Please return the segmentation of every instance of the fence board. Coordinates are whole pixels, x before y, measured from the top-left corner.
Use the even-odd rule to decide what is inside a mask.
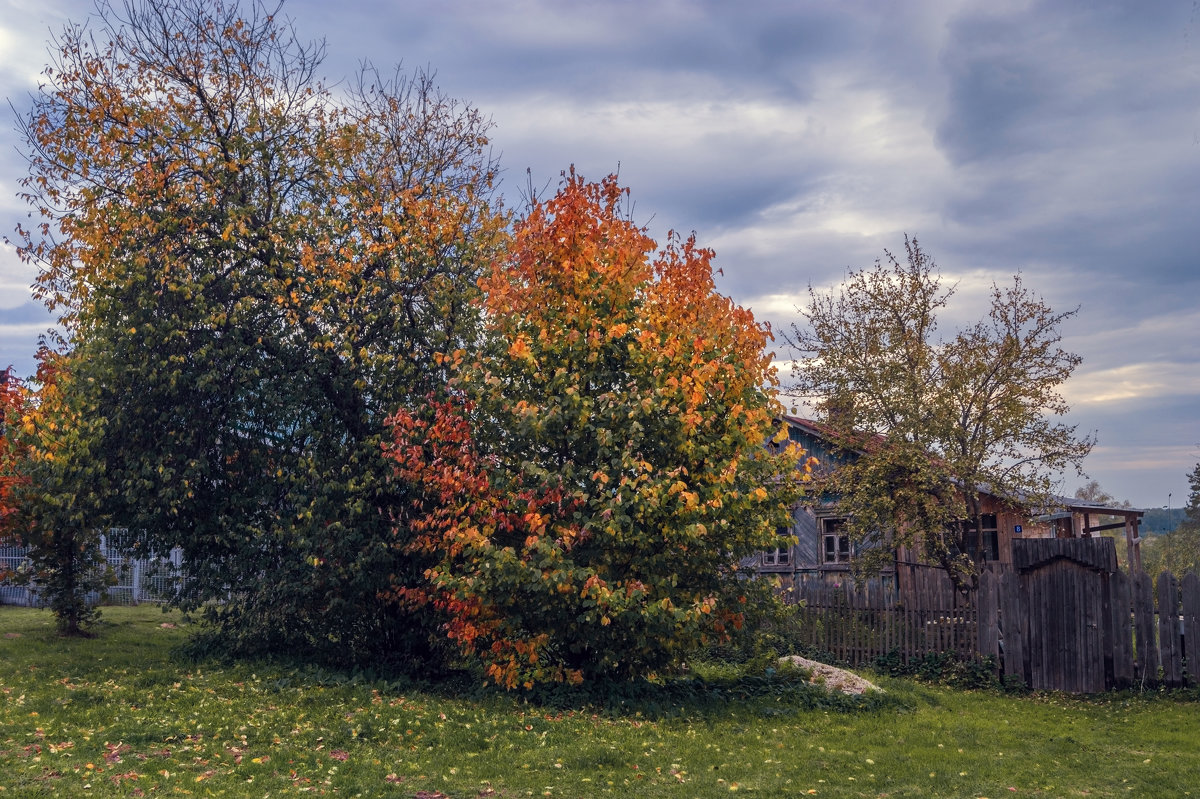
[[[977,603],[978,651],[985,657],[994,657],[999,664],[1000,654],[1000,634],[998,622],[999,612],[997,605],[998,601],[998,577],[994,572],[988,571],[981,574]]]
[[[1113,642],[1112,657],[1112,667],[1113,687],[1126,688],[1134,683],[1134,656],[1131,619],[1132,613],[1130,580],[1124,572],[1119,571],[1110,576],[1109,584],[1110,588],[1111,624]]]
[[[1028,684],[1024,625],[1027,618],[1023,608],[1021,587],[1017,575],[1011,571],[1002,573],[999,586],[1000,590],[999,606],[1004,657],[1003,670],[1006,677],[1018,679],[1023,683]]]
[[[1135,653],[1135,683],[1145,686],[1155,684],[1157,680],[1158,666],[1158,649],[1156,643],[1156,628],[1151,580],[1148,574],[1142,572],[1134,575],[1131,580]]]
[[[1101,588],[1098,621],[1100,626],[1099,639],[1099,644],[1102,655],[1102,662],[1099,666],[1102,683],[1106,688],[1111,685],[1114,679],[1114,655],[1116,643],[1113,621],[1112,600],[1112,575],[1106,573],[1101,576]]]
[[[1177,582],[1172,574],[1165,572],[1159,575],[1157,588],[1159,649],[1163,682],[1169,687],[1180,687],[1183,683],[1182,650],[1180,644]]]
[[[1200,684],[1200,580],[1195,573],[1188,573],[1181,581],[1181,603],[1184,646],[1184,664],[1188,683],[1194,686]]]

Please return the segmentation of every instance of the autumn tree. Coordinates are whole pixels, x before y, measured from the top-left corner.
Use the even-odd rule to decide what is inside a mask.
[[[798,484],[797,452],[772,453],[764,445],[779,432],[767,328],[714,289],[709,251],[673,237],[662,250],[627,217],[615,177],[589,184],[572,171],[553,199],[534,203],[518,223],[505,256],[495,261],[482,281],[487,325],[482,352],[461,362],[453,402],[403,409],[392,420],[397,439],[391,450],[401,481],[424,488],[410,525],[423,531],[415,544],[441,559],[429,572],[429,593],[398,592],[398,599],[429,602],[446,613],[448,635],[501,685],[642,675],[675,665],[704,642],[718,640],[741,622],[747,585],[735,571],[740,557],[779,544],[776,527],[787,524]]]
[[[369,68],[336,96],[316,79],[323,46],[303,43],[277,13],[255,1],[243,8],[218,0],[129,0],[117,6],[103,1],[87,27],[71,25],[57,38],[45,81],[24,121],[29,169],[24,195],[39,218],[19,233],[21,255],[41,267],[36,290],[61,316],[71,344],[73,405],[84,418],[100,420],[84,452],[105,477],[92,522],[142,530],[145,547],[182,547],[186,574],[180,605],[204,611],[237,644],[255,648],[297,647],[338,658],[426,656],[425,621],[379,599],[380,588],[421,578],[422,568],[396,546],[390,509],[406,495],[381,457],[385,418],[395,408],[444,389],[445,376],[433,356],[464,346],[477,337],[476,279],[506,223],[488,204],[496,168],[487,146],[488,122],[477,111],[443,95],[426,73],[385,78]]]
[[[18,542],[12,527],[16,508],[15,493],[25,480],[23,472],[24,453],[15,433],[19,431],[27,399],[27,393],[21,380],[14,373],[11,365],[0,374],[0,547]],[[0,584],[13,577],[13,571],[5,565],[0,565]]]
[[[937,334],[937,317],[954,294],[917,240],[906,238],[904,262],[888,252],[872,268],[851,272],[841,286],[829,293],[810,288],[802,323],[792,323],[787,339],[796,351],[794,392],[811,400],[817,416],[851,458],[830,474],[828,486],[848,518],[848,533],[862,541],[888,535],[894,543],[918,546],[963,588],[977,575],[965,541],[971,529],[982,530],[982,493],[987,492],[1016,507],[1039,509],[1050,504],[1055,477],[1067,468],[1079,469],[1094,440],[1056,419],[1069,411],[1059,389],[1081,360],[1060,347],[1060,327],[1078,311],[1056,312],[1026,287],[1018,274],[1006,288],[993,285],[988,317],[944,339]]]
[[[92,525],[98,488],[104,476],[93,471],[97,462],[84,454],[101,420],[81,417],[72,403],[68,357],[45,346],[38,351],[38,369],[30,387],[10,377],[5,394],[6,405],[4,445],[0,456],[6,481],[4,516],[0,518],[0,540],[8,539],[25,547],[33,569],[19,577],[36,590],[54,614],[60,634],[84,637],[99,616],[98,599],[111,573],[100,554],[100,530]]]
[[[24,453],[16,434],[20,428],[28,399],[26,388],[10,366],[0,373],[0,541],[7,528],[7,520],[12,516],[15,509],[15,490],[26,480],[21,470]]]

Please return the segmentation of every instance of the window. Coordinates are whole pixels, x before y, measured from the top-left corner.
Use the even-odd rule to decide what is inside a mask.
[[[826,518],[821,521],[823,545],[822,563],[833,564],[850,563],[851,553],[850,537],[844,533],[845,519]]]
[[[765,566],[787,566],[790,562],[790,547],[784,547],[762,552],[762,564]],[[790,528],[786,527],[779,527],[776,532],[781,538],[791,536],[792,532]]]
[[[982,514],[981,519],[982,525],[980,530],[976,531],[974,520],[969,520],[962,523],[963,529],[963,546],[967,555],[976,561],[994,561],[999,560],[998,529],[998,520],[996,514]]]
[[[789,549],[776,549],[762,552],[762,562],[764,566],[779,566],[788,565],[790,560],[790,553]]]

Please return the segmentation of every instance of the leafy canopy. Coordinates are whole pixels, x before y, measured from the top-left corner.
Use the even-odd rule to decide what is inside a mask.
[[[429,629],[420,618],[400,617],[378,595],[396,581],[420,581],[421,568],[397,545],[389,509],[405,497],[380,454],[389,412],[444,386],[446,376],[433,357],[477,338],[476,280],[507,222],[489,203],[496,166],[487,149],[488,120],[442,93],[424,73],[386,79],[367,67],[342,95],[330,94],[316,78],[323,45],[303,43],[276,12],[255,1],[242,7],[219,0],[128,0],[118,6],[103,1],[87,27],[69,26],[56,41],[45,83],[23,123],[29,166],[25,197],[39,219],[19,232],[21,254],[40,266],[37,292],[61,315],[71,345],[72,407],[89,420],[78,483],[56,487],[63,498],[98,491],[87,522],[95,527],[114,522],[140,531],[151,549],[181,545],[188,574],[180,605],[202,609],[241,645],[256,648],[300,647],[333,657],[427,656]]]
[[[704,642],[719,639],[741,623],[747,586],[735,570],[740,557],[778,544],[777,526],[786,524],[798,484],[797,451],[770,452],[764,445],[779,432],[767,328],[714,289],[710,251],[673,237],[662,250],[622,213],[624,193],[613,177],[591,184],[571,172],[554,198],[534,204],[518,223],[505,257],[495,260],[481,282],[487,324],[483,349],[460,358],[451,402],[402,409],[392,419],[395,442],[389,451],[402,481],[422,487],[421,498],[404,516],[422,534],[413,545],[440,559],[428,572],[429,592],[396,592],[400,600],[432,603],[447,614],[446,630],[462,651],[502,685],[643,675],[674,666]]]
[[[1094,439],[1079,435],[1075,426],[1054,420],[1070,410],[1059,390],[1082,359],[1059,346],[1061,325],[1078,311],[1056,312],[1025,286],[1019,274],[1007,288],[993,285],[988,316],[944,339],[937,335],[937,317],[954,294],[917,240],[906,238],[904,262],[889,252],[871,268],[850,273],[841,286],[825,294],[810,287],[802,323],[792,323],[787,340],[800,354],[793,368],[794,392],[811,399],[818,417],[844,449],[857,455],[829,475],[829,485],[848,517],[848,531],[862,541],[886,531],[896,543],[918,545],[961,585],[976,573],[964,540],[969,528],[982,529],[982,493],[990,493],[1015,507],[1038,508],[1050,505],[1055,479],[1066,467],[1078,470]]]
[[[38,370],[31,386],[9,379],[5,392],[5,424],[0,463],[5,479],[4,515],[0,518],[0,542],[6,539],[25,546],[33,569],[18,578],[33,583],[54,614],[59,632],[71,636],[90,635],[89,629],[99,616],[93,595],[105,587],[110,573],[100,554],[100,531],[93,523],[98,493],[106,478],[87,451],[103,420],[84,415],[74,403],[70,357],[43,346],[38,353]]]

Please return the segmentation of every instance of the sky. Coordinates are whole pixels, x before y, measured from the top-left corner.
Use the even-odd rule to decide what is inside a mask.
[[[325,39],[327,57],[320,71],[334,85],[370,61],[380,70],[431,68],[441,89],[493,119],[492,144],[505,171],[501,191],[517,206],[525,186],[552,189],[569,166],[591,180],[617,171],[634,200],[634,216],[661,242],[669,230],[691,233],[717,253],[719,289],[779,331],[798,320],[810,287],[828,292],[852,269],[868,267],[887,250],[903,253],[904,235],[916,236],[957,291],[939,326],[946,333],[985,314],[991,284],[1007,285],[1016,273],[1055,310],[1080,309],[1064,326],[1064,346],[1084,359],[1063,391],[1072,409],[1066,420],[1099,440],[1083,466],[1109,493],[1138,507],[1180,507],[1189,495],[1186,476],[1200,460],[1200,0],[997,2],[846,2],[686,0],[290,0],[282,7],[303,39]],[[47,60],[47,39],[68,20],[85,21],[95,8],[89,0],[0,0],[0,94],[21,112]],[[35,272],[0,244],[0,361],[28,375],[37,338],[53,321],[28,292]],[[16,195],[25,169],[12,109],[0,108],[0,233],[9,235],[28,212]],[[1068,494],[1085,481],[1071,472],[1060,487]],[[790,357],[781,339],[775,341],[781,363]]]

